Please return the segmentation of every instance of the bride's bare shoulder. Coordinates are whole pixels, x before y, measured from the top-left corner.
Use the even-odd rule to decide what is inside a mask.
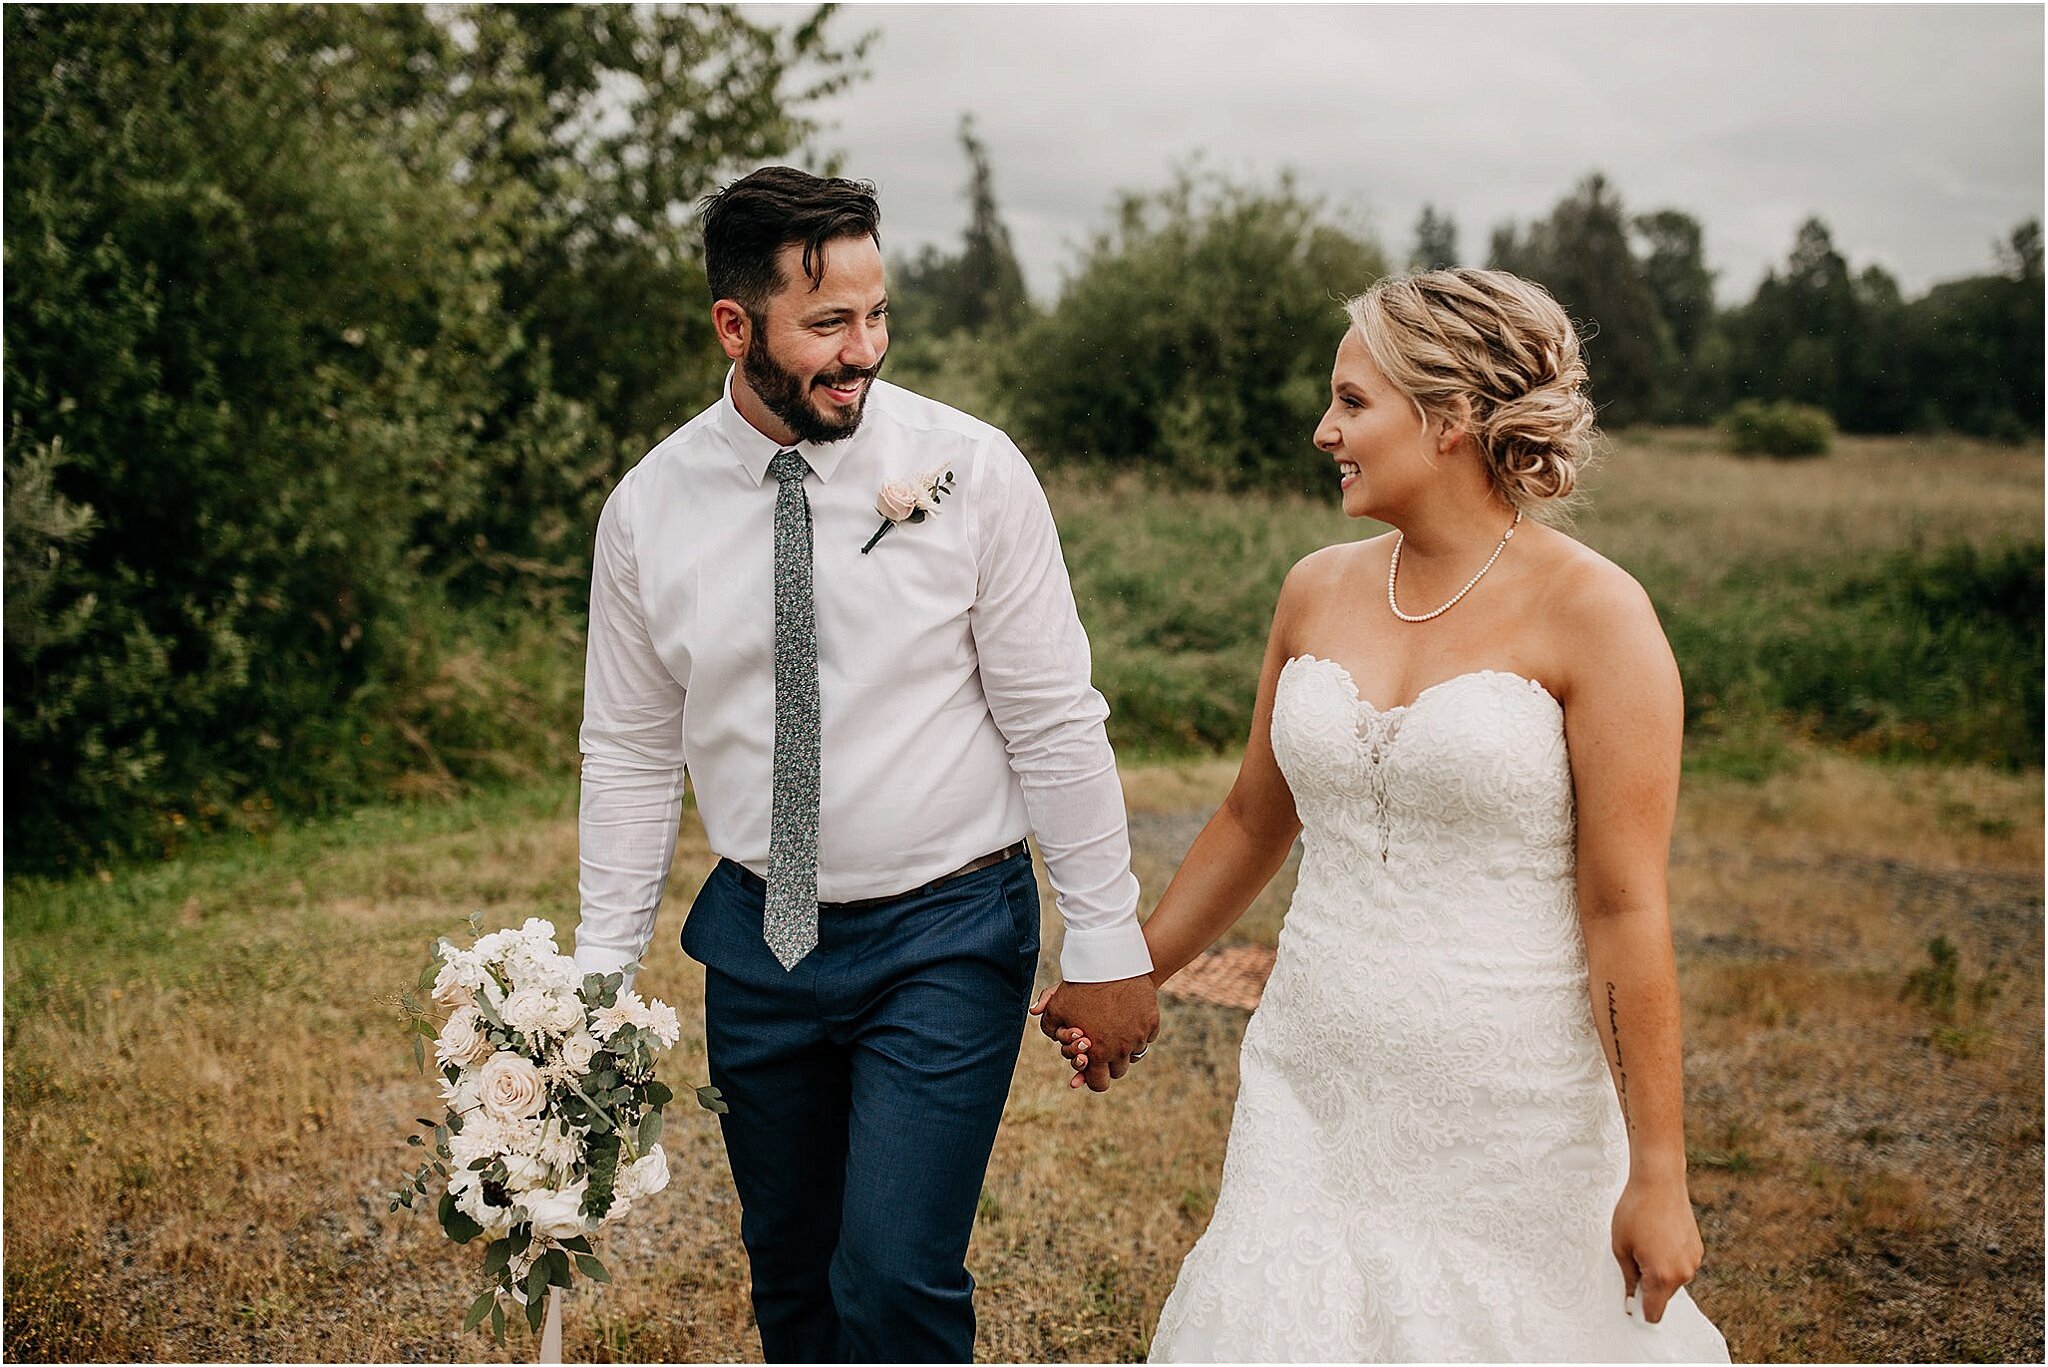
[[[1671,654],[1655,605],[1635,577],[1617,563],[1565,533],[1546,527],[1540,539],[1542,560],[1540,570],[1545,609],[1540,615],[1558,649],[1560,680],[1568,690],[1580,673],[1634,677],[1635,671],[1649,667],[1660,674],[1668,672]]]
[[[1359,541],[1338,543],[1320,548],[1299,560],[1289,573],[1283,593],[1314,593],[1336,589],[1363,572],[1383,573],[1391,547],[1392,532]]]

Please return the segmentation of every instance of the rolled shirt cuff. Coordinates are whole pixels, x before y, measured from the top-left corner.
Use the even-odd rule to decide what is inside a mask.
[[[626,966],[634,962],[635,956],[625,951],[597,946],[578,945],[572,954],[580,975],[595,973],[602,976],[626,970]],[[625,972],[625,986],[630,988],[635,975],[630,972]]]
[[[1112,926],[1087,929],[1066,928],[1060,956],[1061,975],[1066,981],[1081,982],[1117,981],[1149,974],[1154,968],[1140,923],[1134,914]]]

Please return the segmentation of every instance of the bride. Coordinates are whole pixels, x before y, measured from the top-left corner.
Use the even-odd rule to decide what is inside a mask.
[[[1681,681],[1650,601],[1626,572],[1535,517],[1570,494],[1594,424],[1579,343],[1565,314],[1542,288],[1501,271],[1454,270],[1386,280],[1352,302],[1316,444],[1333,459],[1345,513],[1391,524],[1391,534],[1315,552],[1292,569],[1279,598],[1242,770],[1144,928],[1161,984],[1226,931],[1277,870],[1300,832],[1306,849],[1269,984],[1243,1038],[1240,1086],[1216,1210],[1165,1305],[1152,1345],[1152,1360],[1728,1360],[1724,1340],[1684,1292],[1703,1253],[1686,1186],[1679,1009],[1664,879],[1681,760]],[[1064,1053],[1080,1069],[1091,1041],[1060,1030]]]

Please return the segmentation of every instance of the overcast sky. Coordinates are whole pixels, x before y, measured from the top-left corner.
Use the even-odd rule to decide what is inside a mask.
[[[966,214],[957,120],[970,111],[992,156],[998,197],[1034,292],[1049,297],[1120,189],[1158,189],[1194,153],[1213,169],[1266,184],[1285,166],[1337,210],[1366,223],[1396,258],[1405,257],[1421,205],[1432,201],[1455,218],[1463,260],[1480,265],[1495,224],[1541,216],[1590,170],[1606,172],[1632,212],[1675,206],[1700,219],[1723,300],[1746,299],[1766,268],[1784,259],[1800,220],[1821,215],[1855,268],[1881,263],[1914,295],[1932,282],[1991,269],[1992,243],[2043,208],[2043,11],[2039,6],[1673,6],[847,5],[831,22],[840,39],[873,29],[869,79],[814,109],[830,125],[820,142],[845,154],[847,172],[878,183],[891,254],[932,242],[955,248]]]

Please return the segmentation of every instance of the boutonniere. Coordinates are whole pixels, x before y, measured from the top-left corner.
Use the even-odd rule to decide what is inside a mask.
[[[901,522],[918,523],[937,511],[943,498],[952,491],[954,474],[948,469],[886,482],[879,491],[875,507],[884,520],[860,551],[867,555],[891,528]]]

